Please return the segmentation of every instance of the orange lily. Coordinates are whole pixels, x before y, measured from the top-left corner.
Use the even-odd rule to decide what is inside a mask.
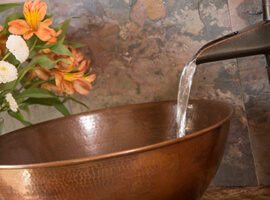
[[[55,79],[56,85],[60,91],[60,92],[59,96],[60,95],[64,92],[70,95],[72,95],[74,92],[73,85],[72,87],[72,82],[71,82],[67,80],[65,80],[65,74],[67,73],[63,72],[62,72],[58,70],[54,69],[52,70],[55,76]]]
[[[89,94],[90,90],[92,89],[92,85],[91,82],[93,82],[95,80],[96,76],[95,74],[91,74],[93,75],[85,76],[84,76],[80,78],[73,81],[73,86],[75,91],[80,94],[85,95]]]
[[[76,50],[77,49],[71,46],[67,46],[71,52],[76,58],[76,65],[78,65],[80,61],[81,62],[83,60],[83,56],[82,52],[79,52]]]
[[[56,34],[54,30],[48,27],[52,24],[52,19],[47,19],[42,22],[46,14],[47,10],[47,6],[45,2],[40,2],[40,0],[35,0],[34,4],[29,0],[25,2],[24,7],[23,13],[24,13],[25,20],[20,19],[11,21],[8,23],[9,27],[9,32],[13,34],[19,35],[23,35],[24,39],[28,40],[29,39],[35,34],[40,40],[44,41],[48,41],[53,38]]]
[[[42,68],[36,68],[38,69],[33,69],[28,72],[28,77],[27,75],[26,81],[30,81],[37,77],[41,79],[42,80],[48,80],[48,78],[53,74],[50,71],[50,70]]]
[[[80,64],[78,68],[79,71],[83,71],[86,72],[89,68],[89,66],[91,62],[90,60],[83,60]]]
[[[49,40],[48,41],[45,45],[47,45],[52,44],[57,42],[57,38],[62,32],[62,30],[60,30]],[[46,53],[46,54],[51,52],[51,50],[49,49],[44,49],[43,52]]]
[[[0,35],[0,55],[3,55],[5,53],[6,47],[6,42],[8,37],[6,35],[2,35],[1,37]]]
[[[60,57],[60,58],[64,58],[68,61],[69,61],[70,64],[68,64],[64,62],[59,62],[58,65],[57,65],[54,67],[61,71],[66,72],[71,72],[76,66],[76,62],[75,58],[71,57],[62,57],[64,56]]]
[[[56,53],[53,53],[48,57],[52,60],[65,59],[70,62],[69,63],[63,62],[58,62],[58,64],[54,67],[57,69],[63,72],[70,72],[74,70],[77,65],[79,71],[84,71],[84,72],[88,69],[90,64],[90,60],[88,61],[82,61],[83,59],[83,54],[80,52],[79,52],[73,47],[66,45],[66,46],[71,52],[75,57],[75,58],[69,56],[54,54]]]
[[[49,76],[54,76],[55,80],[55,85],[48,83],[43,84],[38,86],[51,91],[59,92],[59,95],[66,93],[70,95],[77,93],[84,95],[88,94],[92,88],[92,83],[96,77],[95,73],[90,75],[92,69],[89,68],[90,64],[90,60],[83,60],[83,54],[72,47],[67,45],[67,46],[75,57],[75,58],[68,56],[63,55],[59,55],[55,53],[51,53],[48,57],[52,60],[66,59],[70,63],[62,62],[58,62],[54,67],[54,68],[49,70],[40,68],[29,71],[29,76],[27,77],[26,81],[32,80],[37,77],[43,80],[48,80]],[[47,42],[55,42],[58,40],[51,40]]]
[[[4,54],[6,49],[6,42],[8,37],[5,35],[0,34],[0,55]],[[0,30],[4,29],[3,28],[0,24]]]
[[[58,92],[59,92],[59,88],[53,84],[49,83],[44,83],[43,85],[42,83],[40,87],[49,91]]]
[[[64,92],[71,95],[72,94],[75,92],[84,95],[88,94],[92,88],[92,86],[91,82],[92,82],[95,80],[96,76],[95,74],[90,75],[86,75],[85,76],[84,71],[74,72],[67,72],[61,71],[57,69],[53,69],[53,74],[54,72],[56,85],[58,87],[60,91],[60,95]]]

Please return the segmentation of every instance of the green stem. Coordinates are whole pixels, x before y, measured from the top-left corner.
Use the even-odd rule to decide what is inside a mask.
[[[10,56],[11,52],[9,52],[3,57],[2,61],[6,60],[9,56]]]
[[[51,81],[54,80],[54,77],[49,77],[51,78],[46,79],[48,80],[38,81],[32,84],[31,82],[27,82],[22,86],[20,87],[19,92],[24,88],[29,85],[31,85],[31,88],[41,84],[43,84]]]
[[[5,109],[7,105],[5,101],[4,101],[1,106],[1,112],[5,111],[7,109]]]
[[[36,39],[38,38],[36,38],[34,43],[29,51],[29,53],[33,51],[38,40]]]
[[[32,69],[32,67],[29,67],[28,69],[27,67],[19,77],[12,88],[10,92],[11,93],[12,93],[18,84],[21,80],[26,74],[28,71]]]
[[[17,70],[19,70],[20,66],[21,68],[22,63],[21,63],[17,66]]]

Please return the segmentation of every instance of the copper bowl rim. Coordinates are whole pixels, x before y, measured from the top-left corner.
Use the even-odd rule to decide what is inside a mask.
[[[212,100],[190,100],[189,103],[198,102],[210,102],[218,104],[222,104],[227,107],[232,111],[224,119],[213,125],[201,130],[185,136],[180,138],[176,138],[171,140],[168,140],[150,145],[145,146],[122,151],[105,154],[89,157],[80,158],[67,160],[47,162],[41,163],[30,164],[12,165],[0,165],[0,170],[7,169],[22,169],[41,168],[60,167],[64,166],[81,164],[86,163],[113,158],[123,156],[130,154],[140,153],[143,152],[165,147],[173,144],[183,142],[181,141],[189,140],[204,134],[220,126],[231,119],[234,114],[234,108],[229,104],[224,102]],[[163,101],[159,102],[143,103],[127,105],[107,108],[102,109],[93,111],[91,111],[91,114],[95,114],[106,111],[117,109],[125,109],[129,107],[139,106],[146,106],[149,104],[155,104],[172,103],[177,101],[173,100],[171,101]],[[60,120],[64,118],[76,117],[82,115],[89,114],[89,112],[81,113],[69,116],[63,117],[58,118],[53,120]],[[46,123],[50,122],[51,120],[43,122],[38,124]]]

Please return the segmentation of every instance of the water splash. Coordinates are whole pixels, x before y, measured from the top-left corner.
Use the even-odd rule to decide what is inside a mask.
[[[195,74],[196,68],[196,63],[194,58],[188,65],[186,65],[183,71],[180,79],[178,93],[177,104],[177,108],[176,121],[178,126],[177,137],[182,137],[186,135],[185,131],[186,121],[186,114],[190,92],[191,87],[194,74]]]

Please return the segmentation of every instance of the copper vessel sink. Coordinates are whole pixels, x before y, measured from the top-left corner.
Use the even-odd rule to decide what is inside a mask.
[[[0,137],[0,199],[9,200],[41,200],[60,199],[67,200],[71,199],[78,200],[195,200],[200,198],[213,179],[222,158],[228,135],[230,120],[233,114],[233,109],[229,104],[213,101],[202,101],[198,100],[189,102],[187,128],[188,135],[182,138],[176,138],[176,125],[175,121],[176,107],[176,101],[131,105],[112,108],[60,118],[18,130]]]

